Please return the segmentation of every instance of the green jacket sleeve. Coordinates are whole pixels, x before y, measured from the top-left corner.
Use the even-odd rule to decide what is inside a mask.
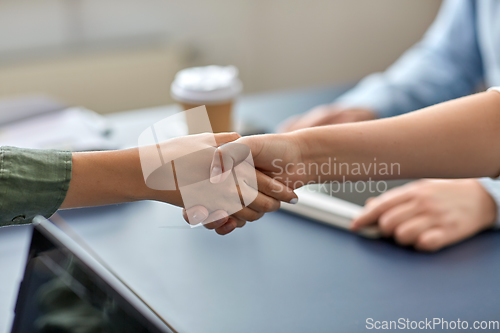
[[[0,226],[15,225],[31,223],[32,219],[37,215],[42,215],[48,218],[55,213],[62,203],[66,195],[71,177],[72,157],[71,152],[51,150],[35,150],[10,147],[0,147]]]

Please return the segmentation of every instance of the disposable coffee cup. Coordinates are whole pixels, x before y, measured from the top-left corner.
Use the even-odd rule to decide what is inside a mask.
[[[229,132],[233,130],[232,119],[233,107],[235,100],[242,90],[242,84],[238,77],[238,69],[233,66],[208,66],[204,67],[197,67],[185,69],[178,72],[171,86],[171,94],[174,99],[181,104],[184,110],[191,109],[205,104],[211,124],[214,133]],[[197,123],[200,121],[194,117],[187,115],[187,123],[189,134],[199,134]]]

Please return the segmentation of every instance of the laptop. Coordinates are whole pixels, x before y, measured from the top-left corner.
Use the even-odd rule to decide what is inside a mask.
[[[113,272],[96,256],[58,227],[41,216],[36,216],[33,222],[34,226],[28,258],[15,309],[15,315],[12,333],[85,332],[132,332],[136,333],[147,332],[157,333],[161,332],[172,333],[176,331]]]
[[[286,203],[281,204],[282,210],[314,220],[340,229],[349,230],[351,222],[354,218],[360,214],[367,199],[371,197],[375,197],[386,191],[410,182],[409,180],[393,180],[389,181],[353,182],[325,184],[318,184],[303,186],[295,191],[299,199],[298,203],[294,205]],[[374,226],[370,226],[362,229],[356,233],[367,238],[381,238],[381,233],[378,227]]]

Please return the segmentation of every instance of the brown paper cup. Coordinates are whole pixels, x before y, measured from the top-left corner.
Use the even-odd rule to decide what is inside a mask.
[[[213,133],[230,132],[232,131],[232,112],[234,101],[230,101],[220,104],[189,104],[184,102],[180,102],[185,111],[202,105],[205,105],[207,110],[208,116],[212,127]],[[189,113],[186,120],[189,134],[196,134],[200,133],[197,124],[199,124],[199,120],[191,118]]]

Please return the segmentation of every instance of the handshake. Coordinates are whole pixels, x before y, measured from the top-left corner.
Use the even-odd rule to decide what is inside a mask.
[[[218,233],[224,235],[243,225],[248,221],[254,221],[262,217],[265,213],[278,210],[281,202],[297,203],[297,197],[291,188],[274,179],[272,171],[258,150],[258,137],[241,138],[237,133],[212,134],[209,120],[204,107],[184,111],[200,121],[198,128],[205,133],[163,140],[173,120],[167,118],[146,129],[139,138],[139,153],[145,184],[152,190],[169,192],[175,191],[182,201],[181,205],[178,199],[176,203],[184,208],[184,217],[191,226],[203,224],[207,229],[214,229]]]
[[[349,182],[392,179],[500,177],[500,154],[491,152],[491,142],[500,141],[498,109],[500,94],[491,91],[440,104],[401,116],[364,122],[307,128],[286,133],[241,137],[235,133],[212,134],[210,123],[204,107],[187,110],[200,122],[195,135],[171,138],[172,126],[178,124],[169,117],[148,128],[140,135],[138,148],[104,152],[73,153],[71,178],[67,192],[60,208],[83,207],[142,200],[157,200],[185,208],[185,219],[192,225],[202,224],[220,234],[226,234],[250,221],[258,220],[263,214],[277,210],[281,201],[293,203],[298,201],[293,189],[312,183]],[[361,215],[353,221],[351,228],[355,230],[378,222],[387,235],[395,234],[397,239],[405,244],[421,244],[420,239],[425,239],[427,243],[419,248],[436,249],[462,239],[491,226],[499,214],[496,202],[477,181],[471,180],[455,185],[446,183],[422,183],[392,191],[370,202]],[[426,210],[431,218],[422,218],[422,210]],[[419,217],[409,223],[402,223],[413,216]],[[476,204],[470,206],[472,196],[476,197]],[[443,206],[452,213],[443,215]],[[437,220],[435,215],[448,217]],[[435,202],[447,201],[435,207]],[[422,204],[429,200],[433,205]],[[442,194],[436,197],[434,190]],[[420,198],[432,198],[425,201]]]
[[[491,151],[491,143],[500,141],[499,91],[491,91],[444,103],[398,117],[355,123],[305,128],[286,133],[241,137],[235,133],[213,134],[207,114],[203,107],[190,110],[190,118],[201,121],[195,135],[171,138],[172,127],[178,124],[169,117],[146,129],[139,137],[139,147],[117,151],[72,153],[70,184],[60,208],[70,208],[92,206],[142,200],[157,200],[185,208],[185,219],[192,225],[202,224],[220,234],[226,234],[250,221],[258,220],[263,214],[277,210],[281,201],[293,203],[298,201],[293,189],[312,183],[347,182],[394,179],[500,177],[500,154]],[[493,225],[499,214],[497,202],[476,179],[459,182],[420,183],[391,191],[369,202],[362,214],[353,221],[351,228],[355,230],[378,222],[386,235],[393,235],[403,244],[417,244],[418,248],[435,249],[456,242]],[[62,161],[61,166],[48,165],[66,174],[68,161]],[[19,208],[14,216],[27,213]]]

